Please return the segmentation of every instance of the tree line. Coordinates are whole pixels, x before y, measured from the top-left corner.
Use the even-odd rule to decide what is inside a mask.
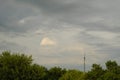
[[[16,53],[14,53],[14,54],[8,51],[5,51],[0,54],[0,80],[120,80],[120,65],[118,65],[116,61],[112,61],[110,60],[105,63],[106,67],[106,69],[104,69],[98,64],[93,64],[91,70],[90,70],[86,72],[85,73],[79,70],[74,70],[76,69],[69,70],[58,67],[53,67],[49,69],[46,68],[46,67],[36,64],[33,63],[32,60],[33,62],[32,56],[28,56],[24,54]]]

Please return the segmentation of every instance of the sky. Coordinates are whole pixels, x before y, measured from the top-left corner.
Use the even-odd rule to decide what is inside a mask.
[[[7,50],[13,52],[17,52],[24,53],[27,55],[32,55],[34,62],[35,63],[46,66],[47,67],[59,66],[64,68],[73,69],[78,69],[83,70],[83,59],[84,53],[86,56],[86,67],[88,71],[90,69],[92,64],[95,63],[99,64],[103,66],[105,65],[104,63],[109,60],[114,60],[120,63],[120,4],[120,0],[0,0],[0,52]]]

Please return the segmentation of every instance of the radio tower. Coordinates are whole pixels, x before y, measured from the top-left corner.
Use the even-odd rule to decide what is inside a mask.
[[[84,51],[84,74],[85,72],[86,68],[85,70],[86,67],[85,60],[86,60],[85,53]]]

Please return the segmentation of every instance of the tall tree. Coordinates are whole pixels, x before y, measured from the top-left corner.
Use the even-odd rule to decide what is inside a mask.
[[[1,54],[0,55],[0,80],[44,80],[45,74],[45,70],[46,70],[45,68],[38,65],[33,65],[32,62],[32,56],[27,56],[23,54],[19,54],[17,53],[11,54],[10,52],[6,51]]]
[[[106,71],[104,75],[103,74],[103,79],[101,80],[120,80],[120,66],[115,62],[117,61],[112,61],[110,60],[105,63],[106,65],[107,70]]]
[[[118,63],[117,65],[116,61],[112,61],[110,60],[106,62],[106,67],[108,71],[112,72],[117,73]]]
[[[87,74],[87,78],[90,80],[97,80],[98,79],[103,75],[104,71],[101,66],[97,64],[93,64],[92,67],[91,72],[90,70]]]

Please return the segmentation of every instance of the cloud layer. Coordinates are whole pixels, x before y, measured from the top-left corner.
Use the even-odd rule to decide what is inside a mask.
[[[82,69],[83,59],[83,55],[84,51],[86,53],[87,61],[87,66],[89,66],[94,63],[98,63],[102,64],[107,60],[111,59],[112,60],[117,60],[119,63],[120,53],[119,55],[120,49],[120,20],[119,16],[120,16],[119,6],[120,1],[118,0],[112,1],[114,0],[33,0],[0,0],[0,51],[2,51],[6,49],[8,49],[6,50],[26,52],[24,53],[32,54],[34,59],[37,63],[49,66],[54,65],[59,65],[63,67],[72,68],[78,68]]]

